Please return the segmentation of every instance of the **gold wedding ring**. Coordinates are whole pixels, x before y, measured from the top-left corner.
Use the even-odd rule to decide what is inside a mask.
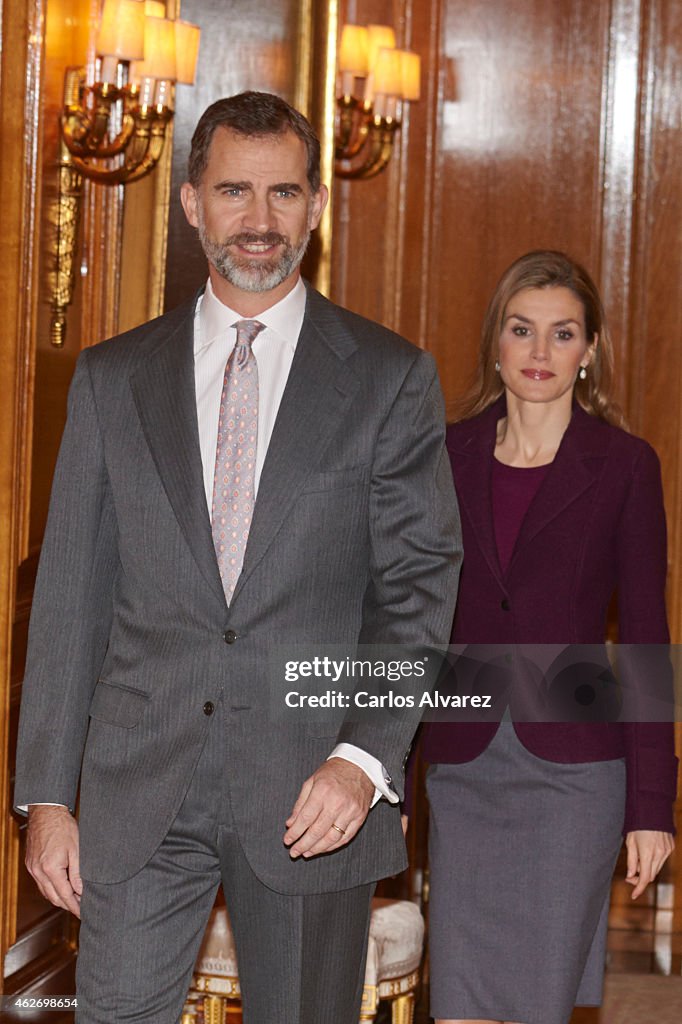
[[[331,828],[335,829],[338,832],[342,835],[346,835],[346,830],[343,829],[336,824],[332,822]]]

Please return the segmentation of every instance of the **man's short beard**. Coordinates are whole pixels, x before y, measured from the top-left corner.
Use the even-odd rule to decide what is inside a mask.
[[[238,289],[243,291],[260,293],[274,289],[293,273],[299,266],[306,251],[310,236],[309,228],[297,248],[292,246],[288,238],[275,232],[268,232],[262,235],[251,232],[245,232],[231,236],[222,243],[210,238],[207,232],[201,211],[199,209],[197,229],[203,250],[209,262],[225,280]],[[260,243],[283,246],[281,252],[270,260],[241,260],[231,251],[230,247],[242,244],[253,244]]]

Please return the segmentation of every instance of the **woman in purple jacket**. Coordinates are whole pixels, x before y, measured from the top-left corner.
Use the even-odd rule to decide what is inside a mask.
[[[534,645],[602,645],[613,591],[617,592],[620,644],[666,644],[669,640],[665,609],[666,535],[659,462],[651,446],[622,429],[622,418],[608,398],[612,369],[612,350],[598,293],[586,271],[560,252],[537,251],[519,258],[502,276],[485,316],[477,382],[448,431],[447,443],[462,515],[465,556],[452,638],[454,644]],[[673,809],[677,772],[672,724],[511,721],[508,710],[501,722],[429,724],[421,748],[429,767],[431,895],[431,1011],[438,1024],[466,1021],[566,1024],[575,1004],[595,1005],[601,1002],[609,888],[623,833],[627,848],[627,879],[636,898],[655,877],[673,849]]]

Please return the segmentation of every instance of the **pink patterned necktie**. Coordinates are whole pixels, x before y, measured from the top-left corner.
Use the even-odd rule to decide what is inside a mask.
[[[255,475],[258,420],[258,367],[250,345],[265,325],[255,320],[242,320],[232,325],[237,331],[236,345],[226,365],[220,407],[212,508],[212,532],[220,573],[227,602],[231,600],[242,566],[254,507]]]

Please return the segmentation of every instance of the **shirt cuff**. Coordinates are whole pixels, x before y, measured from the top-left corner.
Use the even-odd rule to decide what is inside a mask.
[[[29,806],[51,806],[66,807],[66,805],[58,803],[44,802],[39,802],[35,803],[31,802],[30,804],[16,806],[16,810],[27,815]]]
[[[328,758],[337,757],[348,761],[358,766],[363,770],[375,787],[375,791],[371,806],[372,808],[383,796],[390,804],[398,804],[399,796],[392,787],[392,779],[381,762],[366,751],[352,744],[346,743],[340,743],[334,749]]]

